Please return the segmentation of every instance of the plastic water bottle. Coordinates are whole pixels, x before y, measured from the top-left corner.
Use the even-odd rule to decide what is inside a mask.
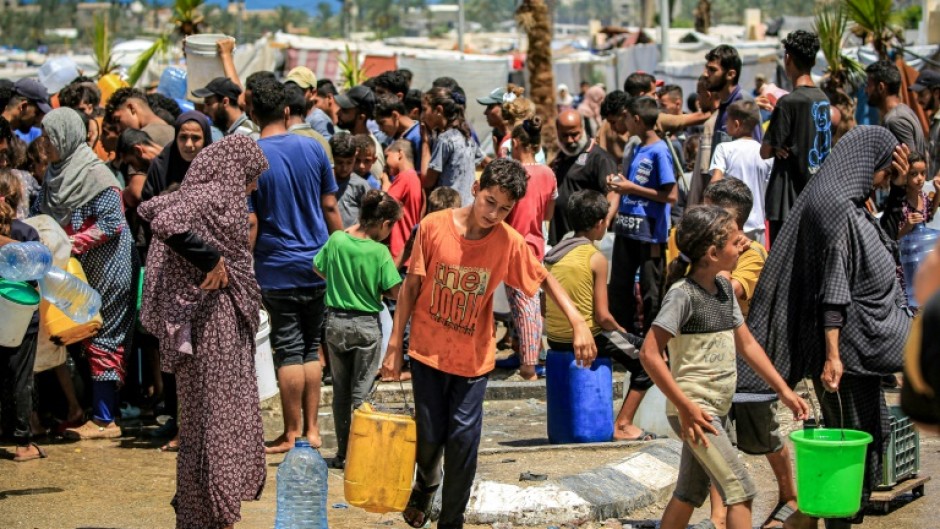
[[[297,437],[295,444],[277,470],[277,505],[275,529],[328,529],[326,512],[328,470],[327,465],[317,450],[312,448],[305,437]]]
[[[911,307],[918,307],[914,295],[914,282],[916,274],[921,262],[933,251],[936,243],[940,236],[940,231],[927,228],[923,223],[917,223],[909,234],[902,238],[899,245],[900,256],[905,282],[905,288],[908,302]]]
[[[74,275],[56,267],[51,267],[48,272],[39,281],[41,296],[54,305],[76,323],[85,323],[89,321],[101,310],[101,298],[98,292],[86,283]]]
[[[32,241],[30,242],[11,243],[0,247],[0,276],[11,281],[32,281],[40,279],[52,268],[52,254],[46,246],[39,242]]]

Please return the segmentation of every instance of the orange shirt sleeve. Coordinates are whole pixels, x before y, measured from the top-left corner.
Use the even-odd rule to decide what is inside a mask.
[[[510,248],[507,274],[504,281],[508,285],[523,292],[527,296],[531,297],[535,295],[548,274],[548,272],[531,251],[521,236],[516,236],[509,239]]]

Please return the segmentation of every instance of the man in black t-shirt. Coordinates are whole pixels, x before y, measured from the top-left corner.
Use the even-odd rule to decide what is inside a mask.
[[[574,193],[586,189],[590,189],[608,195],[606,177],[617,173],[617,165],[615,159],[584,134],[581,116],[577,111],[568,110],[559,114],[557,121],[558,141],[560,152],[550,165],[556,177],[558,194],[555,205],[555,212],[550,225],[549,244],[554,245],[570,231],[566,215],[569,197]],[[611,209],[608,215],[608,225],[616,211],[616,206],[620,203],[618,199],[610,201]]]
[[[810,73],[820,46],[819,39],[815,34],[800,29],[789,34],[783,41],[785,52],[784,64],[787,76],[795,88],[791,93],[781,98],[774,107],[761,149],[763,159],[774,158],[774,163],[765,196],[765,206],[766,216],[770,223],[770,239],[776,236],[798,196],[811,178],[818,171],[831,149],[831,124],[830,103],[825,94],[814,85]]]

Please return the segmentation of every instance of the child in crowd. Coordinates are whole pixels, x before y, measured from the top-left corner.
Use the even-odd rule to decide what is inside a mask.
[[[354,172],[357,160],[357,149],[354,137],[347,132],[341,132],[334,135],[329,142],[334,157],[333,165],[334,175],[339,189],[336,196],[339,210],[344,228],[348,228],[358,222],[361,199],[371,187],[366,180]]]
[[[902,203],[902,214],[899,224],[898,240],[911,232],[916,224],[931,222],[940,204],[940,177],[934,177],[933,182],[935,190],[932,200],[923,189],[927,176],[927,164],[923,154],[912,152],[908,155],[909,169],[905,183],[906,198]]]
[[[397,261],[404,249],[406,243],[420,220],[423,206],[423,193],[420,180],[414,166],[412,144],[409,140],[401,139],[395,141],[385,150],[386,166],[392,183],[387,190],[390,195],[401,203],[403,210],[403,215],[400,221],[395,224],[387,241],[393,258]]]
[[[38,313],[34,312],[21,344],[16,347],[0,347],[0,387],[4,388],[2,399],[12,404],[5,407],[13,411],[12,417],[4,417],[4,433],[12,436],[16,445],[13,460],[17,463],[46,457],[45,451],[32,441],[31,417],[33,412],[33,370],[37,348],[38,326]],[[40,241],[39,233],[33,228],[17,219],[16,211],[23,197],[21,181],[8,169],[3,167],[0,171],[0,245],[17,242]]]
[[[676,202],[678,194],[671,156],[666,142],[654,130],[659,113],[656,101],[648,97],[637,97],[627,103],[627,128],[630,134],[639,138],[641,142],[634,147],[627,178],[617,175],[608,176],[608,189],[622,195],[618,213],[612,226],[616,235],[612,258],[614,273],[610,280],[609,290],[614,316],[621,325],[630,330],[633,325],[635,307],[632,294],[635,286],[635,273],[639,270],[641,292],[643,299],[644,330],[648,328],[658,311],[664,264],[665,245],[668,241],[670,205]]]
[[[327,317],[325,327],[325,335],[333,381],[333,410],[338,449],[336,456],[330,463],[331,468],[344,468],[352,411],[363,403],[367,397],[378,367],[382,338],[379,314],[383,308],[382,297],[397,298],[401,278],[386,247],[380,242],[388,237],[394,224],[402,217],[402,206],[387,193],[370,189],[362,199],[359,222],[344,231],[334,232],[314,260],[316,272],[327,281],[326,295]]]
[[[476,166],[485,158],[478,144],[472,139],[470,128],[464,116],[466,100],[461,90],[437,87],[425,93],[422,121],[422,164],[421,173],[425,190],[431,190],[438,187],[452,187],[459,192],[464,206],[470,205],[474,199],[471,189],[476,179]],[[427,137],[433,132],[438,133],[432,149]]]
[[[421,168],[422,137],[419,122],[411,118],[406,110],[405,103],[393,94],[383,94],[378,96],[375,111],[375,119],[381,131],[393,140],[403,139],[409,141],[412,151],[413,166]]]
[[[537,160],[536,155],[541,149],[542,120],[539,116],[521,121],[511,132],[511,156],[524,166],[528,178],[525,196],[519,200],[506,219],[507,223],[523,236],[530,250],[540,262],[544,259],[545,247],[544,223],[550,221],[554,212],[557,195],[557,185],[553,170]],[[521,358],[519,375],[526,380],[537,380],[536,368],[542,347],[542,324],[541,301],[538,295],[526,298],[519,290],[506,286],[506,293],[511,309],[515,334],[518,342],[518,351]]]
[[[708,496],[710,483],[714,483],[728,508],[727,525],[729,529],[751,529],[751,502],[758,492],[719,419],[730,411],[737,378],[736,351],[773,389],[798,420],[808,417],[808,405],[790,389],[774,368],[766,354],[747,328],[732,286],[723,273],[735,269],[740,253],[742,234],[732,214],[717,206],[699,206],[687,210],[677,229],[677,244],[681,254],[669,266],[662,307],[643,343],[640,359],[649,376],[667,397],[667,417],[673,429],[683,440],[678,485],[663,515],[662,529],[679,529],[687,526],[695,507],[702,505]],[[671,352],[668,366],[662,355],[668,343]]]
[[[427,215],[420,224],[409,270],[400,296],[392,334],[382,368],[383,377],[398,378],[403,360],[402,341],[406,323],[412,321],[409,354],[412,360],[412,380],[417,418],[417,475],[411,497],[403,515],[410,527],[421,528],[429,521],[432,499],[442,483],[442,457],[443,471],[442,502],[438,527],[461,528],[476,469],[487,375],[494,367],[493,291],[502,281],[532,297],[541,286],[555,300],[573,327],[573,351],[580,365],[589,365],[597,354],[590,329],[559,283],[543,267],[528,248],[522,236],[502,222],[525,193],[527,177],[522,165],[512,160],[499,159],[487,166],[478,182],[472,183],[472,205]]]
[[[377,149],[375,140],[368,134],[358,134],[353,137],[353,142],[356,148],[354,171],[357,175],[366,180],[372,189],[381,189],[382,185],[376,178],[372,171],[377,159]]]
[[[763,159],[761,155],[761,143],[751,137],[753,130],[760,122],[759,110],[755,102],[747,100],[741,100],[729,105],[727,112],[727,130],[733,141],[720,144],[715,149],[710,169],[713,182],[729,177],[744,181],[754,198],[753,207],[744,226],[744,234],[750,239],[765,244],[765,220],[764,197],[774,162],[773,158]]]
[[[776,394],[767,394],[736,392],[730,412],[727,417],[726,427],[738,449],[750,455],[765,455],[778,483],[778,502],[761,527],[782,527],[783,522],[797,510],[796,491],[789,450],[784,441],[777,418]],[[742,252],[734,269],[729,272],[724,271],[719,274],[729,281],[740,306],[743,317],[747,318],[750,300],[753,295],[768,254],[763,245],[755,240],[742,239]],[[734,216],[739,229],[743,229],[751,210],[754,201],[751,191],[743,181],[731,178],[712,183],[705,189],[705,204],[722,207]],[[717,527],[724,527],[727,510],[714,484],[711,488],[711,519]]]
[[[545,257],[546,268],[559,282],[585,319],[592,332],[599,357],[609,357],[621,364],[630,372],[630,391],[643,393],[652,386],[652,382],[639,364],[638,351],[643,340],[627,332],[626,339],[633,347],[633,351],[626,351],[614,343],[603,331],[625,332],[608,310],[607,280],[608,276],[608,261],[593,243],[601,239],[607,231],[606,218],[609,207],[607,199],[597,191],[583,190],[572,195],[569,201],[568,218],[570,228],[574,231],[574,237],[559,242]],[[567,351],[572,349],[572,330],[560,309],[555,303],[549,300],[546,304],[545,320],[549,347],[557,351]],[[625,423],[628,398],[626,398],[615,423],[616,430],[620,431]]]
[[[624,116],[627,131],[640,140],[632,149],[629,163],[625,162],[624,170],[629,171],[627,179],[620,175],[608,175],[608,189],[622,195],[617,216],[612,223],[615,236],[612,258],[613,265],[608,287],[608,298],[611,312],[621,326],[631,332],[636,332],[635,321],[637,314],[635,293],[637,270],[643,310],[641,332],[646,333],[659,310],[666,245],[669,235],[670,207],[679,199],[671,154],[667,143],[659,137],[655,129],[659,114],[656,100],[649,97],[634,97],[627,102]],[[619,417],[615,438],[619,440],[652,440],[656,435],[644,431],[632,423],[646,390],[630,387]],[[645,385],[645,375],[636,379],[641,386]]]

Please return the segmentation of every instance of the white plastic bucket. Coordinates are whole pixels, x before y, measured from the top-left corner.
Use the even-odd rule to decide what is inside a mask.
[[[0,346],[11,348],[18,347],[22,342],[33,315],[39,304],[39,298],[34,289],[31,295],[26,289],[33,288],[23,283],[18,283],[3,281],[0,285],[0,314],[4,315],[0,320]],[[31,298],[29,304],[25,301],[27,297]],[[31,301],[35,295],[35,304]]]
[[[201,100],[192,95],[192,91],[204,87],[212,80],[218,77],[224,77],[224,70],[217,49],[217,41],[224,39],[235,39],[225,34],[198,34],[189,36],[184,39],[183,47],[186,58],[187,82],[187,97],[194,100]]]
[[[638,427],[646,431],[663,437],[673,435],[675,435],[668,421],[666,414],[666,397],[658,387],[654,385],[646,392],[634,418],[634,424]]]
[[[255,363],[260,402],[266,400],[277,395],[279,391],[274,364],[273,353],[270,341],[270,327],[268,314],[263,309],[260,313],[260,323],[258,332],[256,335],[256,344]]]
[[[511,309],[505,289],[505,284],[501,282],[494,291],[493,298],[493,310],[495,314],[507,315],[511,313]]]

